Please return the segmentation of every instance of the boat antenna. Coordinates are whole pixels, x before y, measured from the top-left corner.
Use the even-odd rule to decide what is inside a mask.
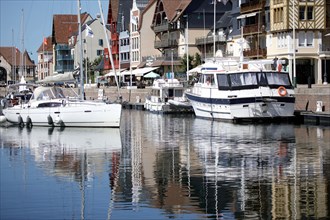
[[[106,30],[106,29],[103,12],[102,7],[100,0],[98,0],[99,7],[100,11],[101,18],[102,20],[104,33],[106,40],[107,46],[109,53],[110,60],[112,68],[112,70],[114,73],[116,83],[118,94],[118,96],[120,92],[119,89],[119,85],[117,76],[112,55],[112,51],[110,47],[108,36]]]
[[[82,57],[83,53],[82,46],[82,39],[81,22],[81,16],[80,18],[81,12],[81,7],[80,0],[77,1],[78,5],[78,22],[79,40],[79,47],[80,59],[79,63],[80,75],[80,100],[83,100],[84,96],[84,91],[83,74],[83,62]]]

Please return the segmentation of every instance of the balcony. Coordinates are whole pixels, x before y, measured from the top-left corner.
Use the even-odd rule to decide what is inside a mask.
[[[55,50],[58,51],[63,51],[68,50],[69,52],[70,49],[68,45],[64,44],[58,44],[55,46]]]
[[[330,57],[330,45],[326,45],[326,44],[324,45],[319,45],[319,56],[322,57]]]
[[[154,43],[154,48],[157,49],[171,47],[177,46],[178,44],[177,40],[173,40],[165,39],[166,40],[156,41]]]
[[[264,24],[257,25],[259,24],[253,24],[251,25],[247,25],[243,27],[243,35],[252,34],[256,34],[260,33],[259,34],[264,32],[265,28],[266,27],[262,25]]]
[[[154,32],[157,33],[171,30],[173,29],[172,25],[167,22],[165,22],[161,24],[155,24],[153,27]]]
[[[254,0],[250,1],[246,3],[241,4],[241,6],[240,10],[241,14],[244,13],[252,12],[255,11],[259,11],[259,10],[263,11],[265,6],[266,1],[264,0]]]
[[[69,54],[57,54],[56,59],[58,61],[64,61],[64,60],[68,61],[73,60],[73,57]]]
[[[214,39],[213,36],[209,36],[207,37],[196,38],[195,40],[195,44],[197,45],[212,44],[214,43]],[[216,35],[215,40],[217,42],[226,42],[226,36],[222,35]]]
[[[73,68],[73,64],[70,65],[70,64],[66,65],[56,65],[55,67],[55,71],[58,72],[62,72],[71,71],[75,68]]]
[[[258,48],[260,49],[255,49],[245,50],[243,51],[243,55],[244,57],[257,58],[266,58],[267,56],[267,50],[265,47],[264,49]]]

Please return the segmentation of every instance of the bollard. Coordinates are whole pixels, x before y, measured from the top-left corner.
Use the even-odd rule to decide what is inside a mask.
[[[309,75],[308,80],[308,88],[309,88],[313,87],[311,85],[311,77]]]
[[[317,101],[317,105],[316,112],[322,112],[324,108],[323,107],[323,102],[321,101]]]

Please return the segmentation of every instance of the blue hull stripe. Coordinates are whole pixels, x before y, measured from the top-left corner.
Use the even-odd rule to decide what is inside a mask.
[[[295,103],[295,97],[257,97],[237,98],[208,98],[196,96],[189,93],[186,93],[186,95],[189,100],[201,103],[210,104],[221,104],[225,105],[240,104],[257,103],[261,103],[266,102],[262,99],[273,99],[277,101],[278,102],[291,103]]]

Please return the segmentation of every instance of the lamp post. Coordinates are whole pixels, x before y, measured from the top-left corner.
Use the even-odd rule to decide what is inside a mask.
[[[216,44],[216,40],[215,36],[216,32],[215,34],[216,26],[216,5],[218,0],[214,0],[213,5],[214,3],[214,23],[213,38],[213,57],[215,60],[215,56],[216,50],[215,48]]]
[[[295,32],[296,20],[294,16],[295,16],[295,1],[293,1],[293,19],[292,17],[293,21],[293,84],[296,89],[296,34]]]
[[[323,79],[323,83],[324,85],[328,84],[327,79],[327,73],[326,69],[327,65],[327,59],[325,56],[325,67]],[[325,37],[329,37],[330,39],[330,33],[329,33],[325,35]]]
[[[171,49],[171,79],[172,77],[172,73],[174,78],[174,74],[173,70],[174,72],[173,65],[173,49]]]
[[[187,83],[189,80],[189,72],[188,74],[189,70],[189,50],[188,52],[189,48],[189,42],[188,29],[189,31],[188,27],[189,23],[188,21],[189,17],[187,13],[186,15],[186,31],[185,29],[186,33],[186,61],[187,65],[186,70],[187,77],[186,75],[187,79]]]

